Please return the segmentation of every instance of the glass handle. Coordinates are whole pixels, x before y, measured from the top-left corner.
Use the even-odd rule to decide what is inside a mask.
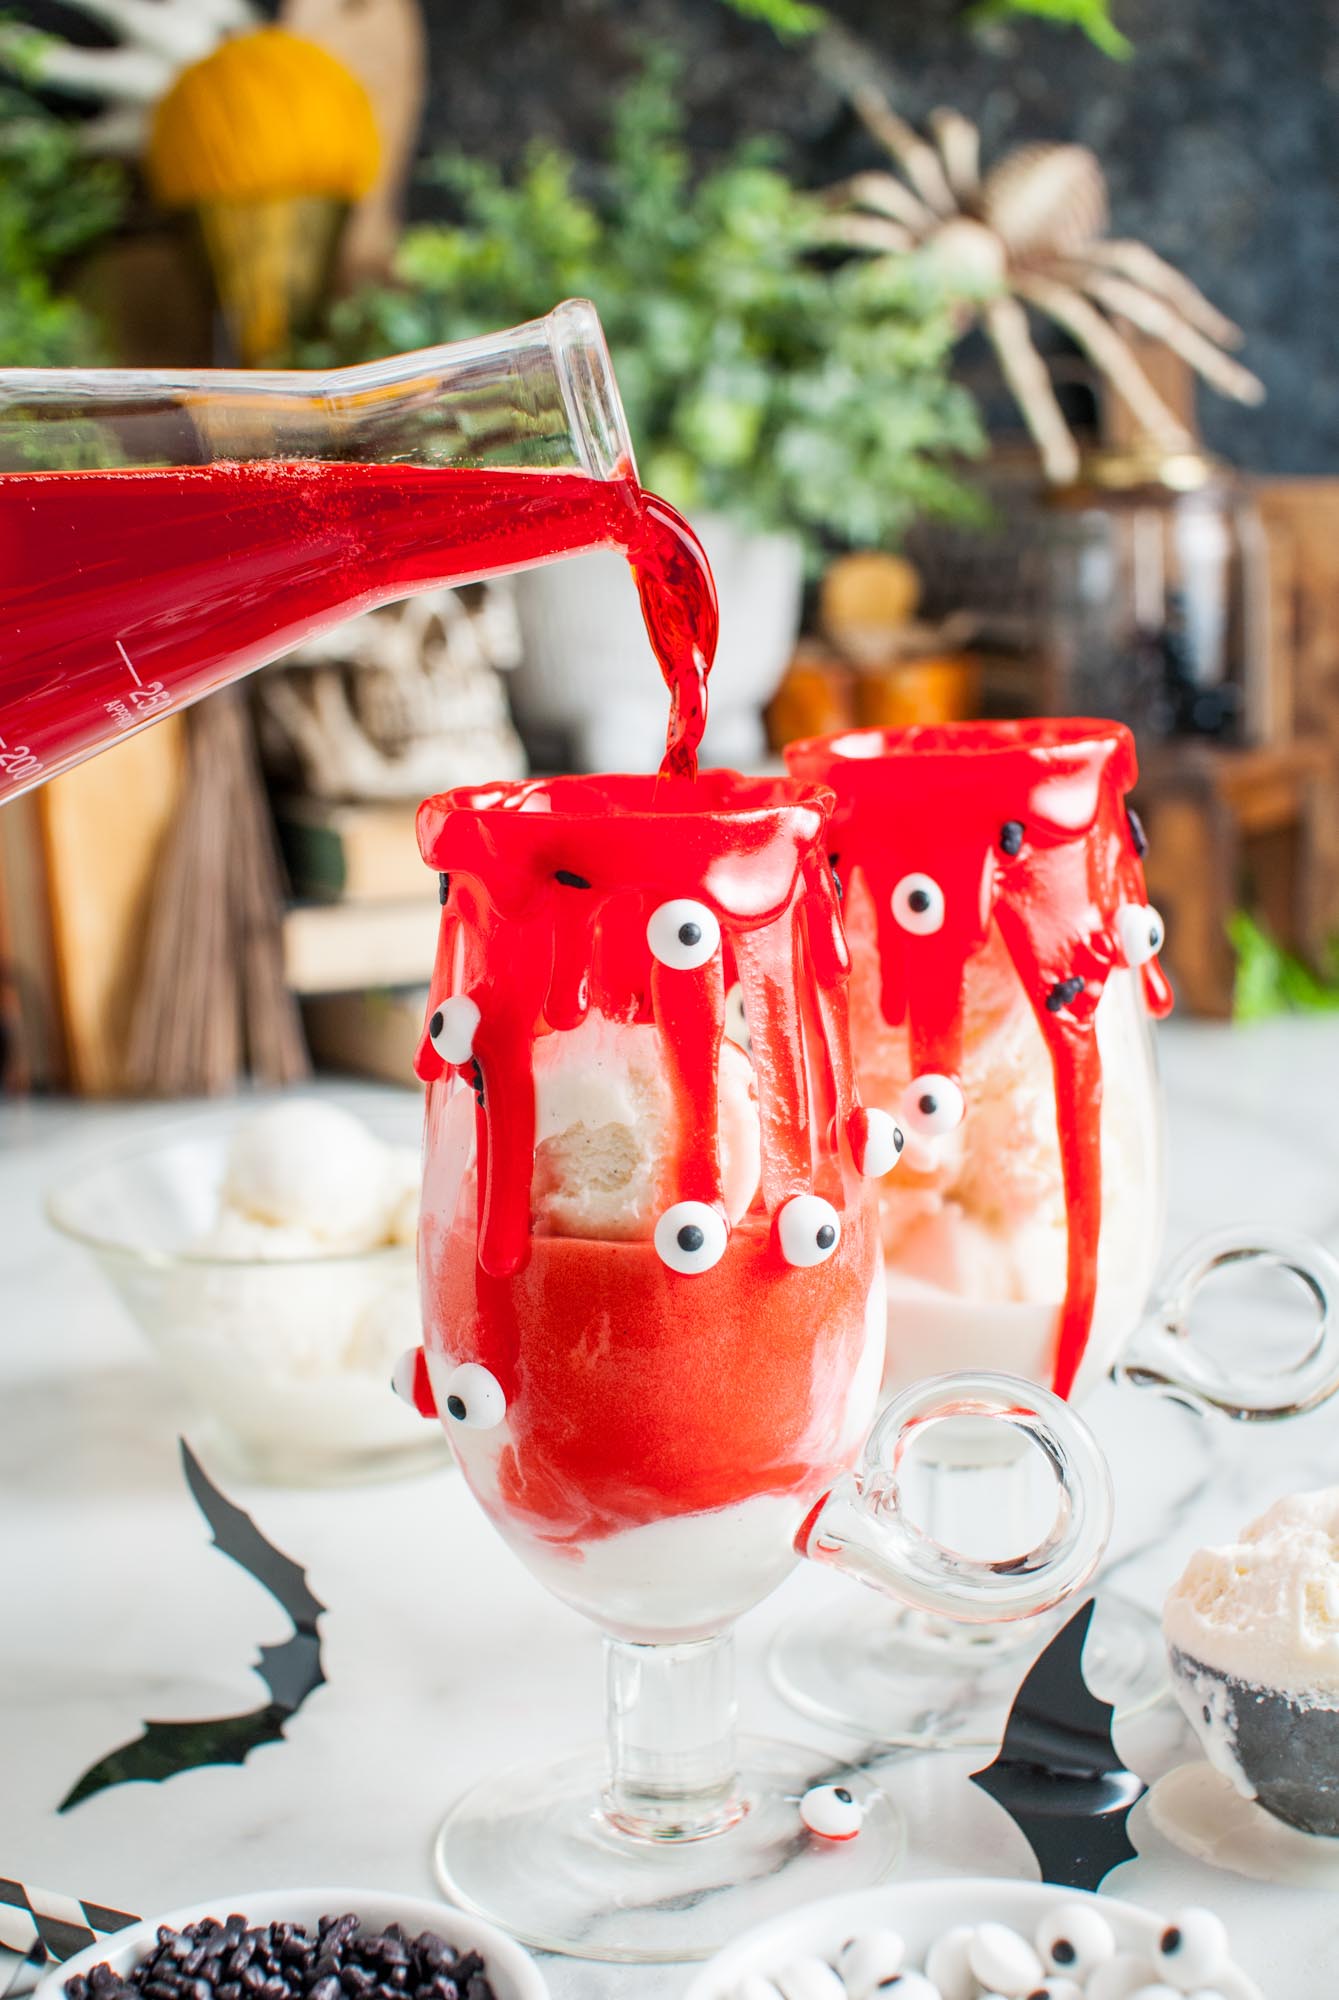
[[[1216,1412],[1241,1421],[1277,1420],[1305,1413],[1323,1403],[1339,1389],[1339,1263],[1317,1243],[1297,1233],[1261,1228],[1246,1236],[1221,1232],[1196,1240],[1179,1260],[1158,1300],[1120,1356],[1113,1371],[1117,1380],[1158,1390],[1193,1409]],[[1311,1344],[1299,1358],[1276,1367],[1253,1371],[1224,1367],[1198,1343],[1191,1324],[1196,1297],[1208,1280],[1230,1267],[1281,1270],[1295,1279],[1314,1305],[1316,1322]]]
[[[1008,1621],[1044,1613],[1079,1590],[1094,1572],[1111,1532],[1113,1502],[1110,1475],[1099,1446],[1082,1417],[1050,1392],[1004,1374],[976,1373],[932,1378],[903,1393],[886,1408],[873,1430],[859,1468],[839,1481],[800,1533],[800,1553],[880,1589],[918,1610],[968,1623]],[[1032,1443],[1050,1467],[1056,1483],[1056,1513],[1049,1531],[1033,1548],[1002,1559],[974,1558],[943,1544],[916,1524],[904,1510],[900,1484],[906,1454],[931,1426],[966,1417],[1006,1425]]]

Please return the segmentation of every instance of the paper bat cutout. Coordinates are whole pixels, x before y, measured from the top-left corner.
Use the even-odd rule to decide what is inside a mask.
[[[1015,1699],[999,1753],[993,1763],[971,1776],[973,1781],[1004,1807],[1030,1843],[1046,1882],[1095,1891],[1113,1868],[1136,1855],[1126,1830],[1129,1813],[1147,1786],[1123,1764],[1112,1739],[1113,1707],[1093,1696],[1082,1674],[1082,1655],[1094,1607],[1091,1599],[1074,1614],[1032,1666]]]
[[[63,1813],[109,1786],[136,1781],[161,1782],[185,1770],[212,1764],[241,1765],[254,1749],[282,1740],[285,1725],[324,1680],[318,1619],[325,1608],[309,1589],[303,1568],[272,1545],[244,1511],[225,1498],[211,1483],[183,1438],[180,1447],[186,1482],[212,1532],[213,1545],[253,1576],[286,1612],[295,1626],[292,1636],[278,1645],[262,1646],[256,1669],[270,1696],[269,1702],[241,1714],[195,1721],[147,1721],[139,1738],[114,1750],[87,1769],[57,1809]]]

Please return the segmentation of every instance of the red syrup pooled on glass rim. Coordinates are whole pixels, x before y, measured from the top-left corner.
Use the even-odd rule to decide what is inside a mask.
[[[706,717],[706,682],[717,638],[716,589],[694,533],[666,503],[644,492],[632,474],[604,482],[577,473],[300,461],[254,461],[177,468],[0,473],[0,801],[159,715],[214,691],[344,618],[414,592],[492,575],[600,546],[621,550],[634,570],[651,644],[672,697],[664,770],[691,777]]]

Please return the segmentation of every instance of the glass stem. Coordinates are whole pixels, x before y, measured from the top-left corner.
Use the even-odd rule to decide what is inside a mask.
[[[606,1722],[609,1770],[604,1796],[606,1815],[623,1832],[651,1840],[693,1840],[720,1832],[737,1821],[746,1809],[739,1796],[736,1744],[736,1701],[733,1635],[728,1633],[689,1643],[644,1644],[605,1638]]]

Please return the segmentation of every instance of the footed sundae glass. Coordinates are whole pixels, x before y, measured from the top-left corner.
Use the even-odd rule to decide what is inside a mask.
[[[1083,718],[862,730],[790,744],[785,754],[792,775],[837,793],[827,841],[851,952],[850,1017],[859,1088],[897,1113],[904,1138],[898,1168],[880,1187],[880,1225],[889,1304],[885,1388],[891,1394],[943,1369],[1005,1369],[1072,1401],[1112,1372],[1197,1410],[1244,1419],[1282,1418],[1312,1408],[1339,1387],[1339,1336],[1332,1322],[1339,1272],[1320,1247],[1276,1231],[1205,1239],[1187,1250],[1160,1300],[1149,1305],[1164,1224],[1164,1118],[1150,1026],[1172,1003],[1157,957],[1164,929],[1143,888],[1143,830],[1125,800],[1137,777],[1133,739],[1123,725]],[[1029,1655],[1048,1635],[1023,1623],[995,1632],[858,1603],[831,1620],[783,1627],[771,1661],[779,1689],[803,1711],[886,1741],[995,1743]],[[1315,1308],[1316,1334],[1303,1360],[1251,1376],[1226,1371],[1190,1339],[1191,1305],[1204,1282],[1229,1265],[1277,1266],[1297,1280]],[[928,1516],[942,1536],[1026,1516],[1030,1465],[995,1432],[951,1448],[947,1430],[929,1468]],[[1126,1713],[1146,1704],[1165,1686],[1165,1659],[1154,1619],[1108,1591],[1099,1597],[1086,1663],[1096,1688]]]
[[[861,1106],[853,1085],[845,1008],[849,966],[823,834],[830,796],[820,787],[710,772],[698,777],[563,778],[449,793],[420,808],[420,846],[442,879],[442,931],[418,1070],[428,1089],[419,1256],[426,1346],[407,1357],[398,1386],[450,1433],[468,1484],[505,1539],[543,1584],[606,1634],[607,1750],[492,1779],[455,1805],[436,1839],[436,1870],[446,1893],[535,1945],[621,1961],[707,1956],[749,1924],[805,1898],[879,1880],[897,1860],[901,1834],[891,1801],[818,1751],[737,1741],[730,1626],[806,1556],[883,1587],[924,1612],[991,1621],[1035,1614],[1078,1587],[1097,1562],[1110,1519],[1106,1470],[1085,1426],[1049,1393],[988,1373],[918,1385],[874,1421],[886,1333],[874,1180],[895,1158],[893,1121]],[[1056,1517],[1036,1546],[997,1563],[956,1559],[907,1518],[898,1484],[910,1444],[963,1411],[1038,1445],[1056,1476]],[[727,989],[735,985],[752,1054],[725,1034]]]

